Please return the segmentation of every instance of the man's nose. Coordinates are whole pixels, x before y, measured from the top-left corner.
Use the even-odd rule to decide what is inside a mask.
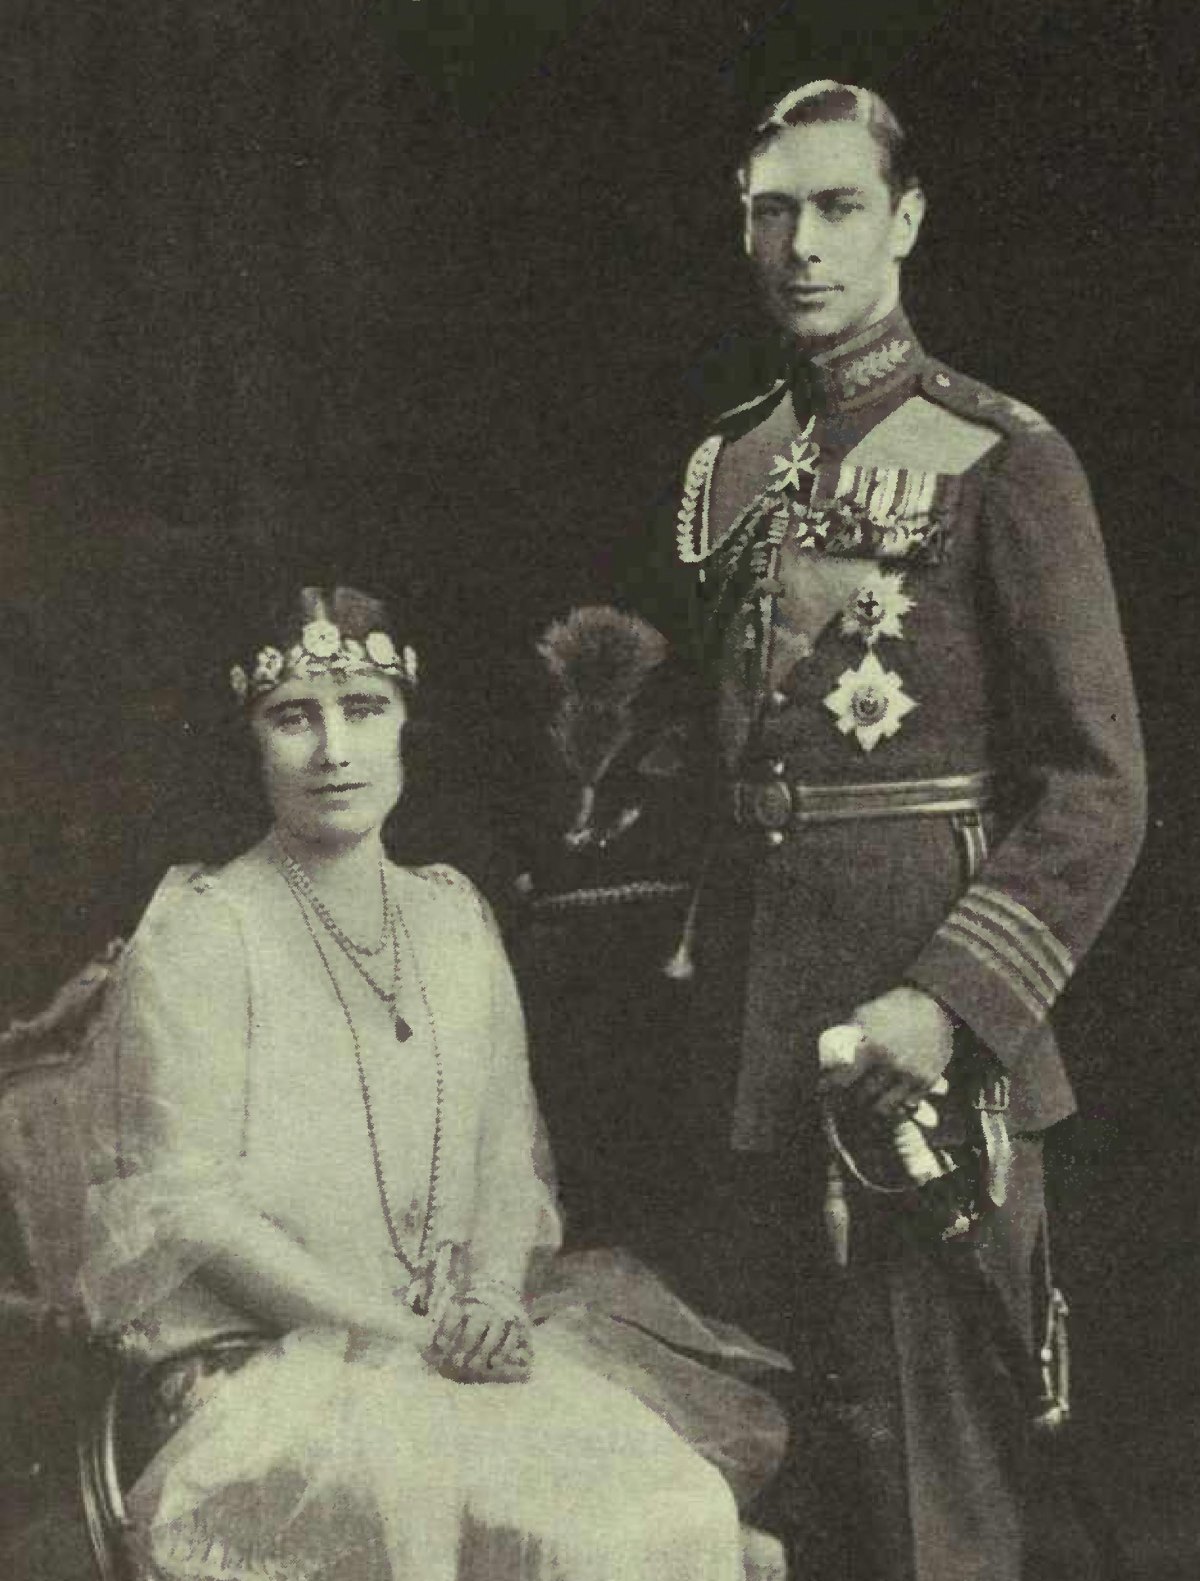
[[[792,244],[793,257],[799,262],[819,262],[817,234],[817,214],[811,205],[801,203],[798,208],[793,231]]]

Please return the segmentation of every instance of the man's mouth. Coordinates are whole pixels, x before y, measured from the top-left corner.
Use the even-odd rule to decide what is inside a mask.
[[[340,782],[338,783],[310,788],[309,794],[316,796],[330,796],[343,795],[359,789],[366,788],[366,782]]]

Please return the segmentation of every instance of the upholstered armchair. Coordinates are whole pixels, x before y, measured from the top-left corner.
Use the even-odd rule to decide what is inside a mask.
[[[17,1230],[15,1280],[0,1296],[3,1337],[16,1365],[8,1376],[12,1433],[21,1447],[9,1472],[14,1481],[8,1523],[19,1543],[9,1561],[73,1581],[78,1555],[59,1534],[49,1560],[35,1530],[42,1515],[45,1525],[62,1524],[59,1512],[46,1510],[38,1483],[68,1433],[76,1440],[76,1470],[87,1548],[100,1581],[125,1581],[129,1574],[122,1552],[122,1508],[115,1433],[125,1371],[114,1348],[91,1335],[74,1287],[81,1249],[88,1112],[104,1076],[92,1065],[111,1004],[109,990],[123,948],[118,940],[73,978],[37,1017],[14,1022],[0,1037],[0,1183]]]
[[[253,1354],[263,1337],[249,1330],[224,1336],[152,1367],[136,1363],[112,1341],[91,1333],[75,1287],[81,1255],[89,1139],[99,1103],[111,1102],[111,1039],[104,1036],[116,1007],[112,991],[123,945],[118,940],[59,991],[45,1011],[0,1033],[0,1188],[9,1201],[18,1231],[16,1283],[0,1295],[0,1355],[20,1353],[24,1381],[15,1401],[16,1431],[8,1434],[13,1489],[5,1515],[10,1525],[36,1527],[39,1519],[40,1434],[74,1437],[79,1521],[64,1534],[61,1509],[42,1508],[41,1524],[52,1536],[35,1551],[27,1545],[9,1551],[10,1572],[21,1581],[85,1581],[89,1567],[97,1581],[148,1581],[133,1552],[124,1498],[154,1454],[204,1399],[206,1379],[236,1368]],[[783,1550],[774,1538],[746,1529],[747,1581],[784,1581]]]

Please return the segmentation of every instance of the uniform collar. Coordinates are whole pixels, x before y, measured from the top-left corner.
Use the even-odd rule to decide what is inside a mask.
[[[893,395],[916,377],[926,357],[902,307],[897,306],[890,314],[842,344],[796,362],[795,382],[798,387],[807,384],[814,405],[827,414],[852,411]]]
[[[716,420],[716,430],[728,440],[752,429],[791,387],[796,411],[802,418],[815,410],[829,416],[859,410],[899,394],[918,377],[928,360],[902,308],[898,306],[883,319],[835,347],[806,358],[776,340],[775,379],[748,400],[723,412]]]

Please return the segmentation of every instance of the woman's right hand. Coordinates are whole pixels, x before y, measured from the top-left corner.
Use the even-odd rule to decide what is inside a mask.
[[[530,1373],[533,1357],[530,1325],[524,1317],[495,1309],[485,1302],[469,1298],[454,1298],[445,1305],[435,1327],[433,1342],[426,1354],[430,1362],[444,1376],[463,1383],[517,1383],[526,1381]]]

